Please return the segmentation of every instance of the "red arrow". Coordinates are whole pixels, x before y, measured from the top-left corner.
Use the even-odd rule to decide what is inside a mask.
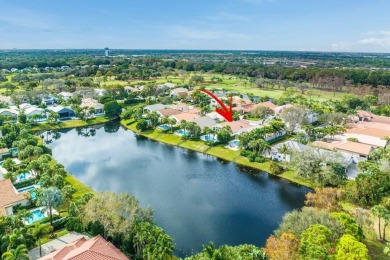
[[[199,90],[211,96],[212,98],[218,102],[218,103],[222,108],[223,109],[217,108],[216,107],[216,112],[220,114],[222,116],[228,121],[231,122],[233,121],[232,104],[232,95],[230,98],[230,109],[227,108],[223,102],[219,99],[211,92],[205,89],[201,89]]]

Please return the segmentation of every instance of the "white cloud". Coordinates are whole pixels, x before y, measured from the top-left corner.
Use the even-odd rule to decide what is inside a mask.
[[[370,31],[365,34],[366,35],[383,35],[390,36],[390,31]]]
[[[364,39],[358,41],[358,43],[363,45],[380,46],[390,46],[390,37],[386,37],[380,38],[373,37]]]

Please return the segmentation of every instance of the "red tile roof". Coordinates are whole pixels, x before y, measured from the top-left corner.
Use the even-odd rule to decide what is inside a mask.
[[[2,215],[6,215],[5,208],[6,207],[13,204],[17,203],[25,199],[28,193],[27,192],[19,193],[17,192],[12,183],[10,179],[6,179],[2,181],[0,181],[0,216]]]
[[[43,260],[106,260],[126,260],[130,259],[112,244],[99,235],[86,241],[84,237],[76,241],[69,244],[64,247],[45,256],[38,259]]]

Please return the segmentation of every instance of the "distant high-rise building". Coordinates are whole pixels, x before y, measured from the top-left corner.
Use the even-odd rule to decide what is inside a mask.
[[[107,46],[105,49],[105,57],[108,57],[109,55],[109,49]]]

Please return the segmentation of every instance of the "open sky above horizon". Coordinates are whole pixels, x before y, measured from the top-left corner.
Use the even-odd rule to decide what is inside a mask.
[[[100,0],[0,0],[0,49],[28,49],[103,48],[107,46],[113,49],[196,49],[219,50],[270,50],[390,52],[390,0],[329,0],[325,1],[305,0],[185,0],[144,0],[140,1],[120,0],[104,1]]]

